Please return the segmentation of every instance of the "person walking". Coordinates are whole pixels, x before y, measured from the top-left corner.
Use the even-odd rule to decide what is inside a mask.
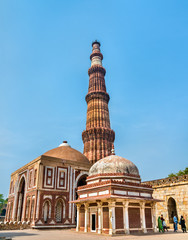
[[[184,220],[183,216],[181,216],[179,224],[181,225],[181,230],[182,228],[183,233],[187,231],[186,230],[185,219]]]
[[[178,222],[176,214],[173,218],[174,226],[174,232],[177,232],[178,227],[177,226]]]
[[[161,218],[159,215],[158,220],[158,224],[159,232],[162,232],[160,231],[164,232]]]
[[[164,230],[168,231],[168,229],[164,218],[162,223],[164,232],[166,231]]]

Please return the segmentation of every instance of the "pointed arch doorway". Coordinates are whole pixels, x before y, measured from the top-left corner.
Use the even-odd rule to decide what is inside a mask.
[[[18,193],[18,208],[17,219],[18,221],[22,221],[23,214],[24,210],[23,211],[24,205],[25,189],[25,179],[23,176],[20,182]]]
[[[177,207],[175,199],[172,197],[171,196],[168,200],[168,206],[167,204],[168,208],[168,213],[169,219],[169,223],[173,223],[173,218],[176,214],[177,217]]]

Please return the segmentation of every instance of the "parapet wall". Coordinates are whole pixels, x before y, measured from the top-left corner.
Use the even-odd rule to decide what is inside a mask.
[[[188,175],[183,175],[181,176],[169,177],[155,180],[143,182],[144,183],[151,185],[154,189],[157,188],[162,187],[173,186],[181,184],[188,184]]]

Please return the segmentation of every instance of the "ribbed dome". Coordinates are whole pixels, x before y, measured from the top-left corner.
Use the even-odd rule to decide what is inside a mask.
[[[72,148],[66,143],[67,144],[62,144],[58,147],[48,151],[42,155],[47,156],[58,158],[60,158],[64,160],[69,160],[83,163],[88,165],[89,164],[90,164],[89,160],[83,154],[76,150]]]
[[[139,176],[139,172],[137,167],[130,161],[122,157],[121,157],[114,155],[110,155],[112,156],[108,156],[98,161],[91,167],[89,172],[89,176],[98,174],[113,173],[120,173],[131,174]]]

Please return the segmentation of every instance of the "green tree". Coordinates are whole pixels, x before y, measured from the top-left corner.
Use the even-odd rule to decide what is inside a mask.
[[[188,167],[186,168],[184,169],[186,170],[178,170],[180,171],[174,174],[174,173],[169,174],[168,177],[183,176],[182,175],[188,174]]]
[[[187,174],[188,174],[188,166],[186,169],[185,167],[184,173]]]
[[[177,175],[173,173],[172,173],[167,176],[169,177],[175,177]]]
[[[6,204],[8,199],[4,199],[3,194],[0,194],[0,214],[1,216],[1,212],[4,205]]]

